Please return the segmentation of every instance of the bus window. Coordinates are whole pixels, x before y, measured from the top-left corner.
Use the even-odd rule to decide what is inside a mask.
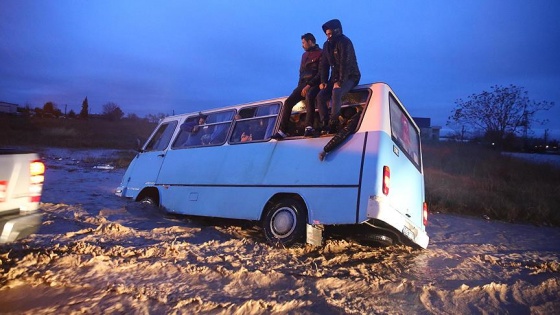
[[[163,124],[158,128],[149,142],[146,146],[144,150],[147,151],[161,151],[165,149],[168,145],[170,141],[174,131],[177,125],[177,121],[171,121],[171,122]]]
[[[182,148],[201,145],[201,138],[203,134],[202,129],[207,117],[204,115],[198,115],[189,117],[181,124],[179,133],[174,142],[172,147],[173,149]]]
[[[352,105],[359,104],[363,106],[361,107],[365,106],[368,101],[370,93],[368,89],[363,89],[365,90],[355,90],[351,91],[342,97],[342,105]]]
[[[420,162],[419,158],[420,146],[419,134],[409,118],[393,96],[389,95],[389,100],[392,138],[399,147],[417,168],[420,169]]]
[[[206,121],[206,125],[203,130],[205,131],[205,135],[203,135],[201,140],[204,145],[220,145],[224,143],[233,120],[235,110],[228,110],[228,111],[213,113],[209,113]]]
[[[235,122],[234,128],[230,139],[230,143],[236,143],[254,141],[268,140],[272,134],[276,121],[280,105],[276,103],[274,104],[268,104],[257,106],[244,108],[239,111],[238,119]]]
[[[181,129],[173,145],[173,149],[192,147],[204,145],[220,145],[224,143],[231,125],[235,111],[236,110],[230,110],[219,112],[188,117],[181,126]]]

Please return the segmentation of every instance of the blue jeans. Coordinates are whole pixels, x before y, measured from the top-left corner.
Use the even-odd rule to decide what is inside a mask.
[[[346,80],[340,88],[333,89],[334,82],[328,82],[327,87],[320,91],[317,97],[317,105],[319,112],[320,118],[323,126],[327,126],[330,120],[337,120],[340,113],[342,101],[342,97],[346,94],[353,88],[357,85],[357,81]],[[328,109],[328,105],[329,99],[331,102],[331,110],[329,115]]]

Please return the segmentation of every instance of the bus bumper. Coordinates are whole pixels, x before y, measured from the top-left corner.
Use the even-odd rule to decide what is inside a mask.
[[[388,224],[394,228],[407,238],[422,248],[427,248],[429,242],[429,238],[425,230],[423,230],[412,223],[410,219],[391,206],[388,200],[382,196],[370,196],[367,208],[367,217],[371,219],[378,219]]]

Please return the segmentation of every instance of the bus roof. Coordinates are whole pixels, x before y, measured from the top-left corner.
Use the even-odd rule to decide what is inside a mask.
[[[237,109],[254,105],[258,105],[266,103],[271,103],[282,102],[288,97],[286,96],[279,97],[270,99],[260,100],[252,102],[244,103],[222,107],[216,107],[194,112],[190,112],[173,115],[167,116],[159,122],[187,116],[189,117],[192,116],[204,115],[211,112],[231,110],[232,109]],[[376,85],[384,85],[389,86],[383,82],[374,82],[376,83],[360,84],[353,89],[363,89],[372,87]]]

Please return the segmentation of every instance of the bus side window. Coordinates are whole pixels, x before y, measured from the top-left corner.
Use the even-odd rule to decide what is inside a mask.
[[[266,125],[266,131],[262,139],[258,139],[261,140],[268,139],[272,136],[280,108],[280,104],[269,104],[271,105],[260,106],[257,112],[257,116],[261,117],[268,116],[261,124]]]
[[[275,103],[273,104],[268,104],[244,108],[240,110],[235,122],[233,131],[230,138],[230,143],[236,143],[253,141],[268,140],[272,134],[276,121],[279,108],[279,104]]]
[[[234,110],[228,110],[228,111],[209,114],[207,122],[212,131],[208,133],[208,137],[207,138],[208,142],[203,144],[214,145],[224,144],[227,134],[230,128],[235,112]]]
[[[235,110],[228,110],[224,111],[207,113],[189,117],[181,124],[180,131],[173,145],[174,149],[212,145],[220,145],[224,143],[231,125]]]
[[[251,120],[246,120],[240,119],[242,120],[236,120],[235,122],[234,129],[230,138],[230,142],[233,143],[245,142],[252,141],[251,128],[251,124],[254,122]]]
[[[145,151],[161,151],[165,149],[168,145],[174,132],[177,125],[177,121],[173,121],[168,123],[162,124],[155,133],[152,138],[146,146]]]

